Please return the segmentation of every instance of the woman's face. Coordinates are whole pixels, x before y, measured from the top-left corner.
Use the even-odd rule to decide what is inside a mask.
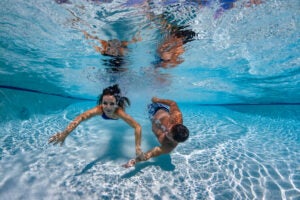
[[[116,98],[112,95],[104,95],[102,99],[102,104],[104,112],[108,114],[113,114],[118,106],[117,107]]]

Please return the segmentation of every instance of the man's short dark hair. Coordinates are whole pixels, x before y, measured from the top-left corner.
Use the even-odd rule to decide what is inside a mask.
[[[178,142],[183,142],[188,139],[189,135],[189,131],[187,127],[181,124],[176,124],[178,125],[174,125],[171,130],[172,136],[173,134],[173,139]]]

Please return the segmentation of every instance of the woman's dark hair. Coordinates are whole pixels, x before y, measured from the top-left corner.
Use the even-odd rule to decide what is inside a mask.
[[[188,139],[189,135],[189,131],[187,127],[181,124],[177,124],[175,125],[171,128],[171,132],[173,136],[173,139],[178,142],[183,142]]]
[[[116,99],[117,105],[123,109],[125,109],[126,106],[130,106],[130,100],[128,98],[121,95],[121,91],[118,85],[119,84],[115,84],[115,85],[107,87],[108,88],[103,89],[103,91],[101,95],[98,98],[97,104],[100,105],[102,102],[103,96],[106,95],[111,95],[115,97]]]

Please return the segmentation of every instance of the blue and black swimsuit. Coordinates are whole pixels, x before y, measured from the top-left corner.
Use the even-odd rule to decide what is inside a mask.
[[[108,117],[103,111],[103,114],[101,115],[103,119],[108,120],[118,120],[116,119]]]
[[[169,109],[170,109],[169,106],[159,103],[152,103],[147,106],[148,110],[149,118],[152,119],[154,115],[155,115],[158,110],[162,109],[166,111],[166,112],[170,112]]]

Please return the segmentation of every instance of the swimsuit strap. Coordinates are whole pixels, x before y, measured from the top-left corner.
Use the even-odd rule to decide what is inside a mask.
[[[101,115],[103,119],[108,120],[118,120],[116,119],[108,117],[103,111],[103,114]]]

